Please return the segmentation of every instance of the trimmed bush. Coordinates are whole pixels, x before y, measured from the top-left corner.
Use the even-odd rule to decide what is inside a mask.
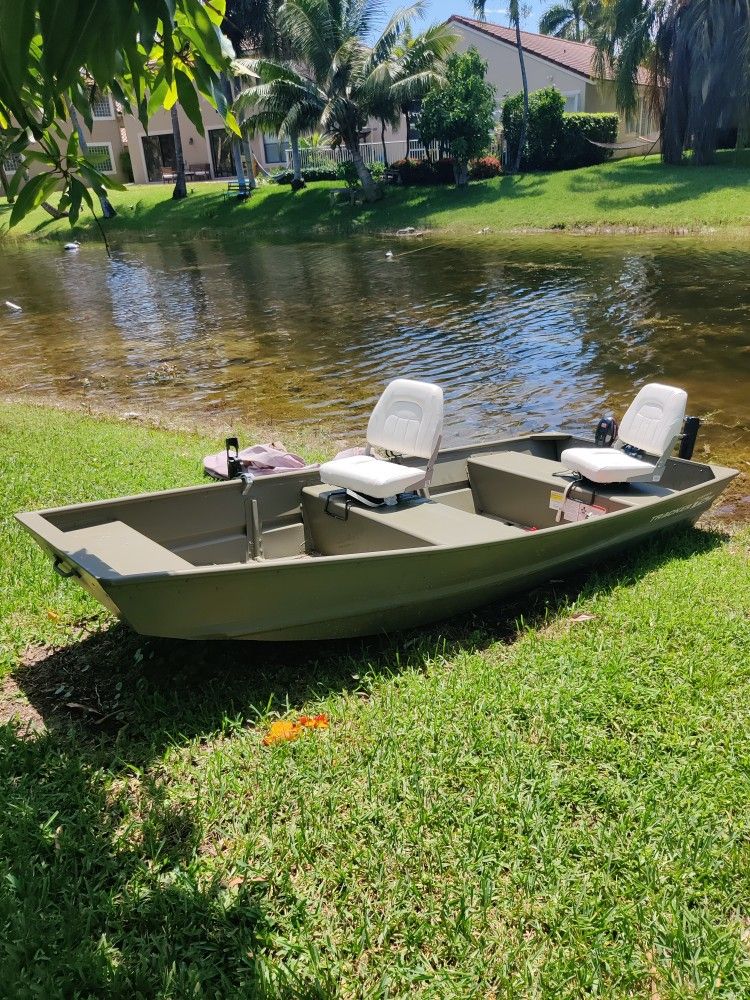
[[[558,169],[568,169],[600,163],[612,158],[613,151],[592,145],[588,140],[598,142],[613,143],[617,141],[619,122],[618,115],[614,113],[572,113],[563,115],[561,134],[558,143]]]
[[[488,155],[472,161],[469,166],[469,176],[471,180],[489,179],[498,176],[501,172],[501,166],[500,162],[496,157]]]
[[[521,167],[525,170],[551,170],[556,168],[558,160],[558,142],[562,129],[563,112],[565,100],[562,94],[554,86],[533,92],[529,96],[529,115],[525,146],[521,161]],[[503,126],[509,157],[514,160],[521,131],[523,115],[523,96],[520,92],[504,102],[502,114]]]
[[[400,183],[406,186],[429,186],[451,184],[455,182],[452,158],[447,157],[435,161],[408,159],[397,160],[392,163],[390,169],[398,171],[400,179]]]
[[[302,175],[305,181],[338,180],[337,166],[333,165],[330,167],[310,167],[302,170]],[[280,168],[271,172],[271,179],[273,183],[282,184],[291,184],[293,179],[293,173],[290,169]]]
[[[618,129],[618,115],[609,113],[564,113],[564,99],[562,93],[551,87],[529,94],[529,117],[524,154],[521,160],[521,169],[530,171],[542,170],[569,169],[603,162],[612,157],[612,151],[592,145],[588,140],[600,142],[615,142]],[[509,157],[514,157],[521,128],[523,109],[523,95],[519,93],[508,99],[503,106],[503,127]]]

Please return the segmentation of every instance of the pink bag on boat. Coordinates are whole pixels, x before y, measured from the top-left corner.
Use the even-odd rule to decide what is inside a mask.
[[[286,450],[282,444],[275,442],[269,444],[250,446],[238,452],[238,458],[244,470],[256,476],[298,471],[311,471],[319,467],[317,463],[308,464],[299,456]],[[203,463],[204,473],[216,479],[228,479],[227,451],[205,456]]]

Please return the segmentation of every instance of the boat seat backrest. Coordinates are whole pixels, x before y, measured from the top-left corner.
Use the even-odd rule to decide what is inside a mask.
[[[439,386],[427,382],[398,378],[389,383],[372,412],[367,429],[367,445],[400,455],[430,459],[436,449],[442,432],[443,412],[443,393]]]
[[[661,457],[671,450],[675,440],[680,433],[684,419],[687,400],[687,393],[682,389],[657,383],[651,383],[644,386],[638,393],[623,417],[619,427],[618,442],[619,446],[628,445],[651,456]]]

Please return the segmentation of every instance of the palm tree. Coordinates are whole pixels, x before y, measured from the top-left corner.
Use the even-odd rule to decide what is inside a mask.
[[[185,166],[178,112],[178,107],[175,103],[170,111],[172,129],[174,142],[175,154],[175,161],[176,181],[172,196],[176,200],[184,199],[188,196],[185,173]]]
[[[610,0],[604,5],[594,38],[598,51],[599,72],[606,66],[613,67],[618,107],[627,112],[635,110],[641,96],[639,72],[645,67],[649,76],[649,99],[661,122],[663,160],[669,163],[680,163],[685,149],[692,149],[694,163],[709,163],[714,157],[720,130],[738,125],[738,144],[744,142],[750,117],[750,4],[745,0]]]
[[[529,111],[529,93],[520,25],[521,18],[528,15],[528,8],[521,8],[518,0],[509,0],[508,9],[510,24],[514,27],[522,81],[523,99],[523,113],[518,145],[515,155],[512,172],[518,174],[525,144],[528,125]],[[485,20],[485,12],[486,0],[473,0],[473,7],[476,17],[481,20]]]
[[[595,21],[600,9],[599,0],[564,0],[564,2],[555,3],[544,12],[540,18],[539,25],[540,33],[574,41],[587,41],[590,35],[590,27]]]
[[[459,36],[451,31],[445,23],[429,26],[423,33],[414,36],[407,24],[394,50],[394,56],[400,66],[400,70],[392,90],[399,112],[405,116],[408,157],[411,121],[410,114],[415,110],[431,88],[443,85],[447,58],[452,53]],[[402,78],[407,82],[403,90],[399,82]],[[381,129],[381,141],[385,132]],[[398,123],[389,121],[394,127]]]
[[[338,0],[286,0],[279,12],[279,22],[289,53],[287,60],[272,59],[250,60],[247,66],[259,75],[262,83],[245,91],[237,106],[248,110],[257,105],[256,128],[260,125],[261,115],[269,111],[275,116],[284,116],[284,126],[294,145],[294,134],[318,126],[330,137],[333,145],[344,146],[353,162],[367,201],[375,201],[380,193],[360,153],[361,135],[373,110],[381,106],[384,95],[391,93],[402,103],[419,95],[435,78],[434,70],[415,68],[397,71],[394,53],[408,25],[423,10],[419,3],[395,13],[373,44],[367,41],[383,13],[385,0],[359,0],[349,3]]]
[[[289,138],[293,173],[292,189],[296,190],[303,186],[301,170],[300,143],[300,133],[314,131],[321,118],[321,104],[318,92],[301,76],[293,65],[278,61],[258,59],[249,61],[245,64],[261,81],[241,92],[235,103],[242,122],[243,132],[253,134],[259,131],[269,131]]]

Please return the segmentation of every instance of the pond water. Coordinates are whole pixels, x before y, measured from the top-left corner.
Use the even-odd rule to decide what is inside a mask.
[[[276,245],[199,239],[161,245],[154,239],[113,249],[112,261],[94,245],[68,255],[58,246],[4,246],[0,252],[0,388],[34,396],[55,395],[143,415],[220,413],[230,423],[245,418],[275,426],[312,422],[345,435],[362,432],[364,420],[385,381],[400,374],[435,380],[445,387],[448,440],[559,426],[589,430],[596,416],[612,407],[619,414],[643,381],[658,379],[684,386],[690,394],[689,412],[710,416],[704,434],[719,445],[742,445],[750,424],[750,248],[678,238],[581,238],[559,237],[478,238],[459,244],[422,240],[357,239],[332,244]],[[1,307],[8,298],[24,309],[12,315]]]

